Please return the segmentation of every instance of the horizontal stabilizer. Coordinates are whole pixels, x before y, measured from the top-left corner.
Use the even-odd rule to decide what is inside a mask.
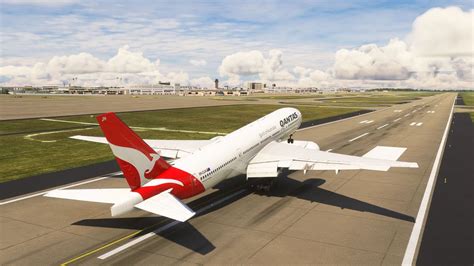
[[[171,189],[169,189],[142,202],[134,206],[143,210],[149,212],[170,218],[176,220],[183,222],[191,218],[195,213],[188,206],[183,203],[170,193]]]
[[[49,197],[67,199],[83,201],[103,203],[115,203],[130,193],[130,188],[119,188],[115,189],[63,189],[54,190],[45,194],[44,196]]]

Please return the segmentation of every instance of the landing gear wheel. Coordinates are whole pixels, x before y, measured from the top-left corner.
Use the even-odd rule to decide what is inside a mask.
[[[293,134],[290,134],[288,139],[287,142],[287,143],[292,144],[294,143],[294,139],[292,137]]]
[[[275,178],[271,178],[273,179],[252,183],[254,184],[249,184],[249,188],[254,191],[258,193],[262,193],[267,194],[275,188],[277,183],[275,180]]]

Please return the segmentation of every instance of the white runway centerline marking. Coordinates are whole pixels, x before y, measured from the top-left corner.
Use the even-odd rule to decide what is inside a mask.
[[[381,129],[389,125],[390,124],[386,124],[384,125],[383,125],[377,128],[377,130]]]
[[[395,110],[393,111],[398,113],[402,111],[403,110],[401,110],[397,109],[399,110]]]
[[[409,114],[404,115],[404,117],[407,117],[411,114],[407,113]]]
[[[402,119],[400,118],[398,118],[393,121],[396,122]]]
[[[447,122],[443,136],[437,152],[436,156],[429,178],[419,209],[416,219],[416,221],[413,227],[407,247],[403,258],[402,265],[413,265],[414,261],[414,258],[422,228],[425,221],[426,215],[433,190],[436,177],[438,172],[441,159],[444,149],[446,142],[449,129],[449,126],[451,122],[454,108],[455,101],[454,99],[452,106],[451,112],[449,118]]]
[[[369,134],[368,132],[366,133],[365,133],[354,138],[348,141],[351,142],[352,142]]]
[[[414,122],[410,123],[410,126],[414,126],[416,123],[417,122]]]
[[[416,124],[416,126],[420,126],[424,123],[420,122]]]
[[[369,120],[364,120],[358,123],[362,123],[360,124],[365,123]]]
[[[129,242],[110,251],[98,257],[99,259],[103,260],[108,258],[122,251],[135,245],[168,229],[182,222],[178,221],[174,221],[170,223],[159,228],[152,232],[146,234]],[[223,198],[204,207],[196,211],[196,215],[202,213],[213,207],[222,203],[240,194],[247,189],[243,189]]]

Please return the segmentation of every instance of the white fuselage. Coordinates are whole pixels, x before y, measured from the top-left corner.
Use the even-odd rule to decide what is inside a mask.
[[[247,166],[257,153],[269,143],[273,141],[278,141],[287,140],[289,136],[300,126],[302,119],[301,113],[296,108],[281,108],[223,137],[219,137],[212,143],[201,148],[191,155],[174,161],[173,166],[183,170],[191,174],[199,180],[203,185],[205,189],[211,188],[223,180],[229,178],[246,173]]]

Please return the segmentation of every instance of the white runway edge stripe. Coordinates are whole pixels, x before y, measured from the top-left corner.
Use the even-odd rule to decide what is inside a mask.
[[[178,221],[174,221],[161,227],[153,231],[135,239],[104,254],[98,257],[99,259],[103,260],[108,258],[118,253],[139,243],[164,231],[180,223],[182,223]],[[215,206],[220,204],[246,191],[246,189],[242,189],[229,195],[198,210],[195,214],[199,214],[204,212]]]
[[[414,264],[414,258],[418,245],[419,238],[424,224],[425,223],[426,215],[430,201],[440,164],[441,159],[443,154],[452,118],[454,107],[456,97],[454,97],[450,115],[437,153],[424,194],[422,199],[416,219],[415,225],[413,227],[407,247],[403,258],[402,265],[410,265]]]
[[[366,133],[365,133],[354,138],[350,140],[348,141],[351,142],[352,142],[369,134],[369,132],[368,132]]]

